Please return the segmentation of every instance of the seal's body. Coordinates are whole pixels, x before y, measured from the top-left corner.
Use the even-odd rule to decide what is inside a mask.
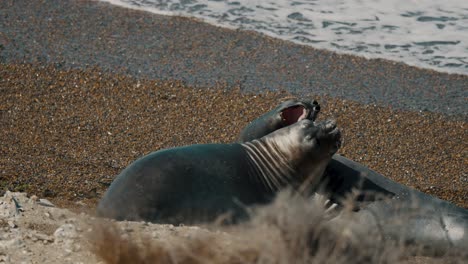
[[[358,194],[355,198],[355,211],[367,206],[374,201],[383,200],[390,198],[396,203],[416,205],[420,208],[431,208],[436,209],[441,212],[460,214],[468,214],[468,210],[457,206],[449,202],[419,191],[394,181],[359,163],[337,154],[335,154],[326,169],[323,179],[327,191],[330,195],[333,201],[339,201],[343,200],[353,191]]]
[[[352,216],[356,219],[354,225],[361,225],[365,228],[372,226],[379,227],[385,236],[390,237],[410,243],[415,243],[436,251],[451,247],[458,247],[462,248],[468,246],[468,211],[451,203],[421,192],[391,180],[384,176],[358,163],[339,155],[334,155],[327,167],[322,179],[321,187],[333,202],[340,204],[348,197],[357,195],[353,205],[356,213]],[[272,132],[274,127],[282,128],[288,125],[277,118],[281,105],[253,121],[242,131],[239,138],[240,142],[252,140]],[[303,104],[311,111],[310,104]],[[372,221],[376,225],[371,225]]]
[[[239,144],[209,144],[188,146],[157,151],[141,158],[130,165],[116,178],[98,205],[98,215],[119,220],[142,220],[154,222],[178,224],[210,221],[229,213],[234,221],[246,216],[245,206],[268,203],[274,196],[276,192],[286,186],[302,187],[304,183],[311,189],[318,183],[331,157],[339,149],[340,133],[333,121],[316,124],[306,118],[294,124],[276,131],[259,139]]]
[[[228,211],[241,212],[240,207],[244,204],[250,204],[254,202],[262,203],[271,199],[271,193],[257,190],[265,188],[253,178],[248,177],[247,169],[248,157],[241,144],[206,144],[174,148],[154,152],[136,161],[123,171],[115,180],[100,203],[98,209],[100,215],[121,220],[135,220],[162,221],[170,223],[182,223],[188,219],[207,220]]]
[[[350,218],[346,217],[342,219],[353,227],[376,230],[386,238],[390,238],[409,244],[421,246],[422,254],[442,254],[448,250],[461,250],[466,249],[468,242],[468,211],[451,203],[408,187],[393,181],[359,163],[338,155],[334,155],[322,179],[326,181],[327,192],[335,202],[344,201],[346,197],[352,193],[358,194],[353,205],[355,211]]]

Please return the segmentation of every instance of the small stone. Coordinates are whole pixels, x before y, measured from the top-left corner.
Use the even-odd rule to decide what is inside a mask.
[[[66,219],[65,223],[72,224],[76,223],[77,222],[76,218],[69,218],[67,219]]]
[[[0,241],[0,249],[7,249],[20,248],[24,246],[24,244],[23,240],[18,237],[17,237],[10,240],[2,241]]]
[[[30,201],[33,202],[33,203],[38,201],[39,199],[36,195],[32,195],[30,198]]]
[[[32,255],[32,251],[29,250],[29,249],[26,249],[22,250],[22,253],[25,255]]]
[[[44,234],[38,233],[34,236],[38,239],[43,241],[47,243],[48,242],[53,242],[54,240],[55,239],[51,236],[46,235]]]
[[[81,250],[81,245],[79,244],[73,244],[72,249],[73,252],[77,252]]]
[[[76,226],[68,223],[61,226],[54,232],[55,242],[64,241],[62,240],[69,239],[73,239],[78,237],[78,232],[77,234]]]
[[[86,204],[82,201],[78,201],[74,203],[77,205],[84,206],[86,206]]]
[[[10,259],[9,255],[0,255],[0,263],[11,263],[11,259]]]
[[[37,203],[38,204],[42,206],[51,207],[55,207],[55,205],[48,200],[46,199],[39,199]]]
[[[132,227],[130,226],[128,226],[124,228],[124,231],[127,232],[133,232],[134,231]]]
[[[16,222],[15,224],[11,219],[10,221],[9,219],[8,224],[10,227],[11,228],[17,228]]]

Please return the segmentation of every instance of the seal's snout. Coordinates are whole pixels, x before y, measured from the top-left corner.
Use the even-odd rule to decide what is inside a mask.
[[[309,119],[313,121],[315,121],[319,113],[321,108],[320,107],[319,103],[315,100],[314,100],[311,105],[310,103],[307,104],[309,109],[310,109],[308,114],[307,119]]]
[[[313,105],[312,109],[318,113],[319,111],[320,113],[320,109],[321,109],[319,104],[315,99],[312,104]]]
[[[327,120],[327,121],[320,123],[319,127],[320,129],[318,136],[319,141],[325,144],[329,148],[329,152],[332,156],[341,146],[341,132],[339,128],[338,128],[335,120]]]

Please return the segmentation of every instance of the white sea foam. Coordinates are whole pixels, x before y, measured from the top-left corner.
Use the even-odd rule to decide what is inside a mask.
[[[301,0],[294,1],[286,0],[237,0],[232,1],[224,0],[100,0],[116,5],[166,15],[173,15],[195,17],[219,26],[255,30],[271,36],[315,47],[373,58],[383,58],[407,63],[415,66],[453,73],[468,74],[468,1],[464,0]]]

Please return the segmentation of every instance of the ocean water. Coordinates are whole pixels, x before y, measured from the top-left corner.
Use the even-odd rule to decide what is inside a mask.
[[[468,75],[468,0],[295,0],[189,0],[100,0],[116,5],[166,15],[195,17],[209,23],[219,26],[257,31],[270,36],[318,48],[372,58],[382,58],[401,62],[418,67],[434,69],[438,71]]]

